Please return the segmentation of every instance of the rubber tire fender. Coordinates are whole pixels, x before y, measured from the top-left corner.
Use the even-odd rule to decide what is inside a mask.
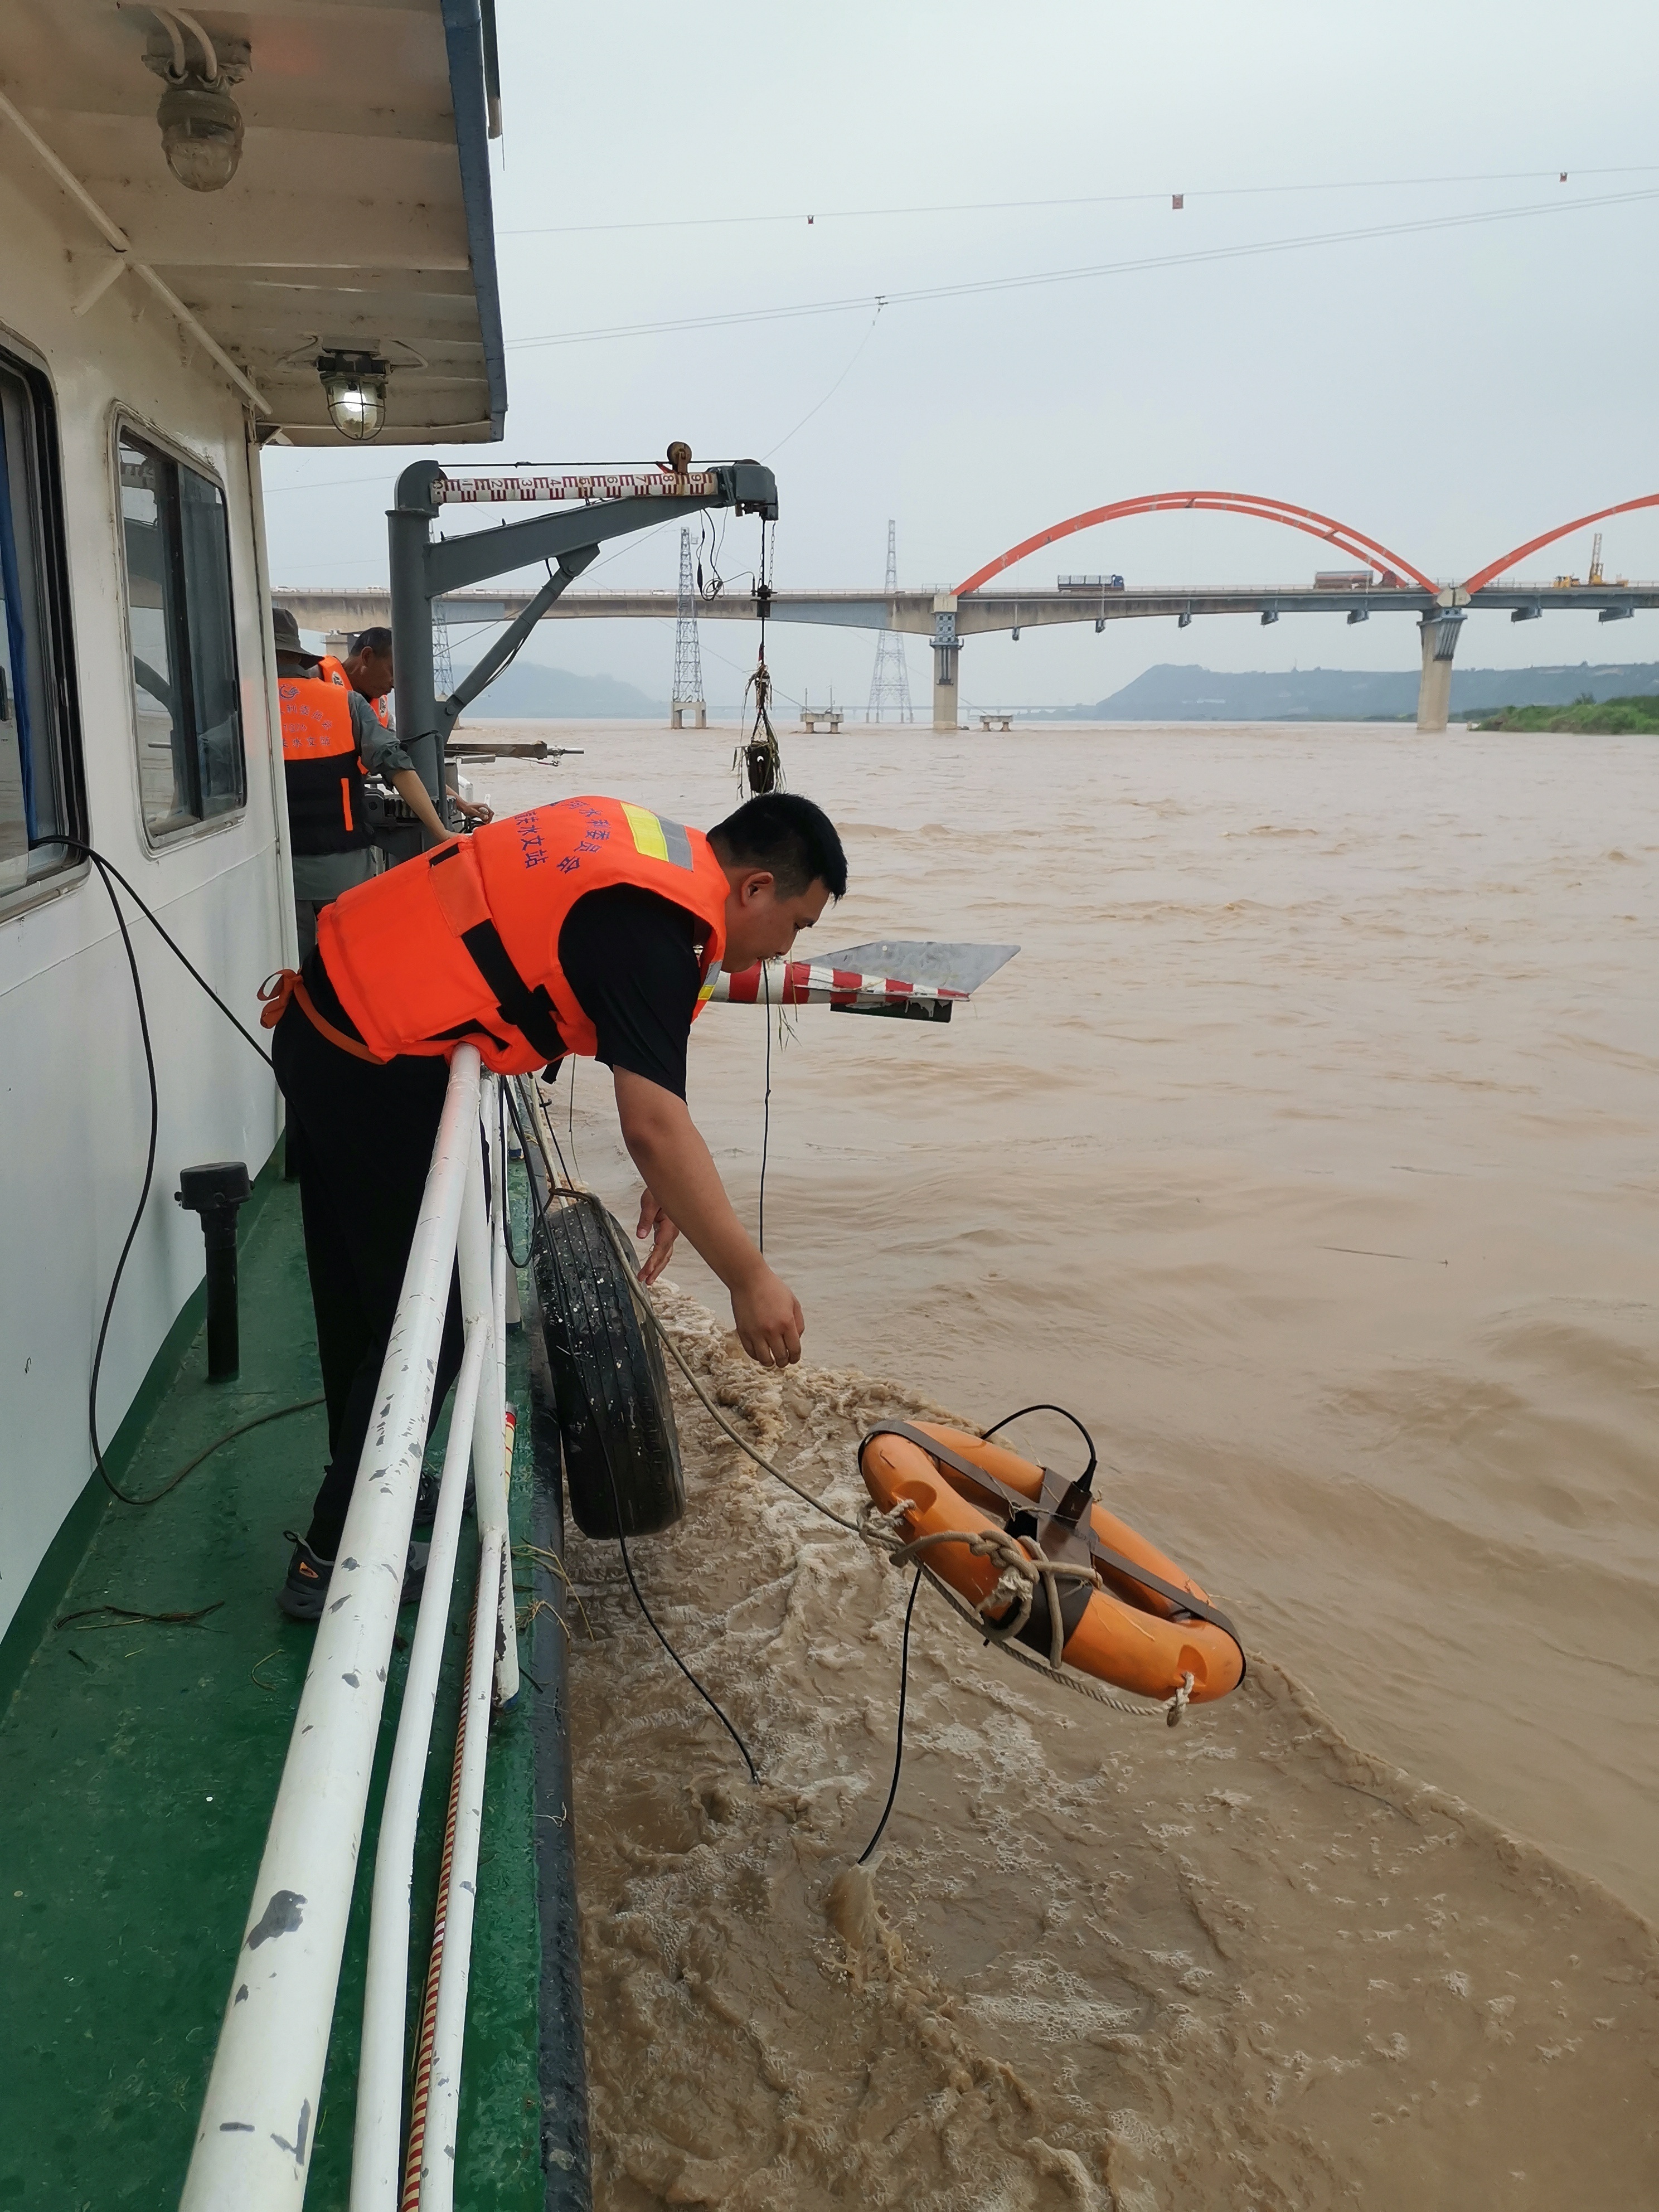
[[[620,1501],[623,1534],[630,1538],[661,1533],[684,1516],[685,1497],[679,1443],[664,1359],[655,1333],[640,1316],[617,1247],[606,1232],[605,1221],[627,1246],[619,1224],[586,1202],[551,1206],[536,1257],[538,1284],[572,1515],[584,1536],[615,1541],[618,1534],[617,1505]]]

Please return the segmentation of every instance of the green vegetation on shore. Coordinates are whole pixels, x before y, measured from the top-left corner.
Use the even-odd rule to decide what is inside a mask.
[[[1659,699],[1650,697],[1619,697],[1596,702],[1583,696],[1569,707],[1547,706],[1508,707],[1472,726],[1483,730],[1580,732],[1589,734],[1659,734]]]

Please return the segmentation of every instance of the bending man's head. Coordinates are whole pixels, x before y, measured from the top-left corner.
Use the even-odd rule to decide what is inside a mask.
[[[828,902],[845,894],[848,866],[840,838],[830,819],[812,802],[797,794],[775,792],[752,799],[708,832],[709,842],[728,879],[724,966],[735,973],[761,959],[787,955],[799,930],[816,923]]]
[[[392,633],[388,628],[378,627],[359,632],[342,665],[352,688],[373,702],[393,690]]]

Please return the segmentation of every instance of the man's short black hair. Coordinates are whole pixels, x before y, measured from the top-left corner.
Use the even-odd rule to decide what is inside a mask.
[[[348,658],[354,658],[365,652],[389,659],[392,653],[392,632],[386,627],[371,627],[356,634],[350,644]]]
[[[769,869],[781,894],[794,897],[819,880],[837,901],[847,888],[847,861],[840,837],[832,822],[817,805],[799,794],[774,792],[752,798],[707,834],[722,865]]]

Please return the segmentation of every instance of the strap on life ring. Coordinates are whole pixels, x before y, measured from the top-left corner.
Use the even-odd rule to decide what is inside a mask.
[[[943,1468],[968,1484],[993,1510],[1001,1512],[1010,1528],[1018,1515],[1037,1522],[1042,1516],[1062,1522],[1068,1533],[1086,1547],[1094,1563],[1168,1600],[1179,1609],[1218,1627],[1243,1650],[1237,1629],[1224,1614],[1190,1590],[1181,1589],[1102,1543],[1090,1524],[1086,1497],[1073,1504],[1079,1486],[1073,1486],[1060,1503],[1061,1510],[1045,1514],[1038,1501],[1023,1495],[921,1430],[904,1422],[879,1423],[868,1432],[864,1441],[884,1434],[899,1437],[916,1446]],[[1039,1531],[1031,1534],[1042,1549]]]

